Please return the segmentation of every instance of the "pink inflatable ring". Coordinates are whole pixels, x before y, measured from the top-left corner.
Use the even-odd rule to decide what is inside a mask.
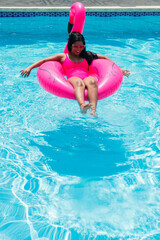
[[[41,86],[47,91],[57,96],[70,99],[76,99],[75,97],[74,90],[71,84],[66,80],[63,69],[61,63],[54,61],[50,61],[45,63],[40,66],[37,72],[37,77]],[[109,96],[116,92],[120,86],[122,82],[123,76],[121,69],[113,62],[103,59],[97,59],[92,62],[89,68],[89,74],[97,78],[98,82],[97,81],[98,87],[98,101]],[[85,19],[85,9],[82,3],[76,2],[71,7],[69,18],[69,24],[74,26],[71,31],[76,31],[82,33],[84,25]],[[88,100],[87,93],[87,88],[85,91],[85,100]],[[68,52],[67,43],[64,52],[66,53]]]

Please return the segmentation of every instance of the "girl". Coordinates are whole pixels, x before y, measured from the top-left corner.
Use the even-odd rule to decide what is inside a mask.
[[[89,76],[88,71],[89,66],[94,59],[106,59],[112,61],[112,60],[105,56],[86,51],[85,44],[85,40],[82,34],[77,32],[73,32],[69,35],[68,44],[68,49],[69,53],[60,53],[50,57],[41,60],[31,65],[25,69],[21,70],[21,76],[28,77],[32,69],[41,66],[41,64],[47,61],[59,61],[62,65],[68,80],[71,85],[73,86],[76,98],[79,104],[82,113],[86,113],[89,108],[91,108],[91,116],[97,116],[96,111],[98,92],[97,81],[95,77]],[[86,87],[88,91],[88,95],[89,103],[85,105],[84,97],[84,93]],[[121,69],[124,76],[129,76],[130,72],[127,70]]]

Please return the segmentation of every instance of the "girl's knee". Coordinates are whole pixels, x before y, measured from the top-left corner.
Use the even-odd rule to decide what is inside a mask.
[[[95,87],[97,87],[97,80],[95,78],[91,78],[89,81],[89,85]]]
[[[79,87],[84,88],[85,86],[85,85],[83,81],[84,80],[78,80],[80,79],[76,80],[76,87]]]

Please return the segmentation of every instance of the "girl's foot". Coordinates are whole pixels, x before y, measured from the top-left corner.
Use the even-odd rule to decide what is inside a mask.
[[[88,112],[86,111],[90,108],[90,104],[89,103],[87,104],[84,103],[80,105],[80,109],[82,114],[84,114]]]
[[[96,117],[97,117],[96,111],[95,107],[91,107],[91,111],[90,115]]]

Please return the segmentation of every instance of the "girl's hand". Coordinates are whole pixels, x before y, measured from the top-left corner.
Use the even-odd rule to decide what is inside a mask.
[[[22,76],[27,77],[29,76],[32,69],[29,67],[27,67],[27,68],[20,71]]]
[[[130,75],[130,71],[129,70],[121,69],[123,76],[129,77],[128,76]]]

